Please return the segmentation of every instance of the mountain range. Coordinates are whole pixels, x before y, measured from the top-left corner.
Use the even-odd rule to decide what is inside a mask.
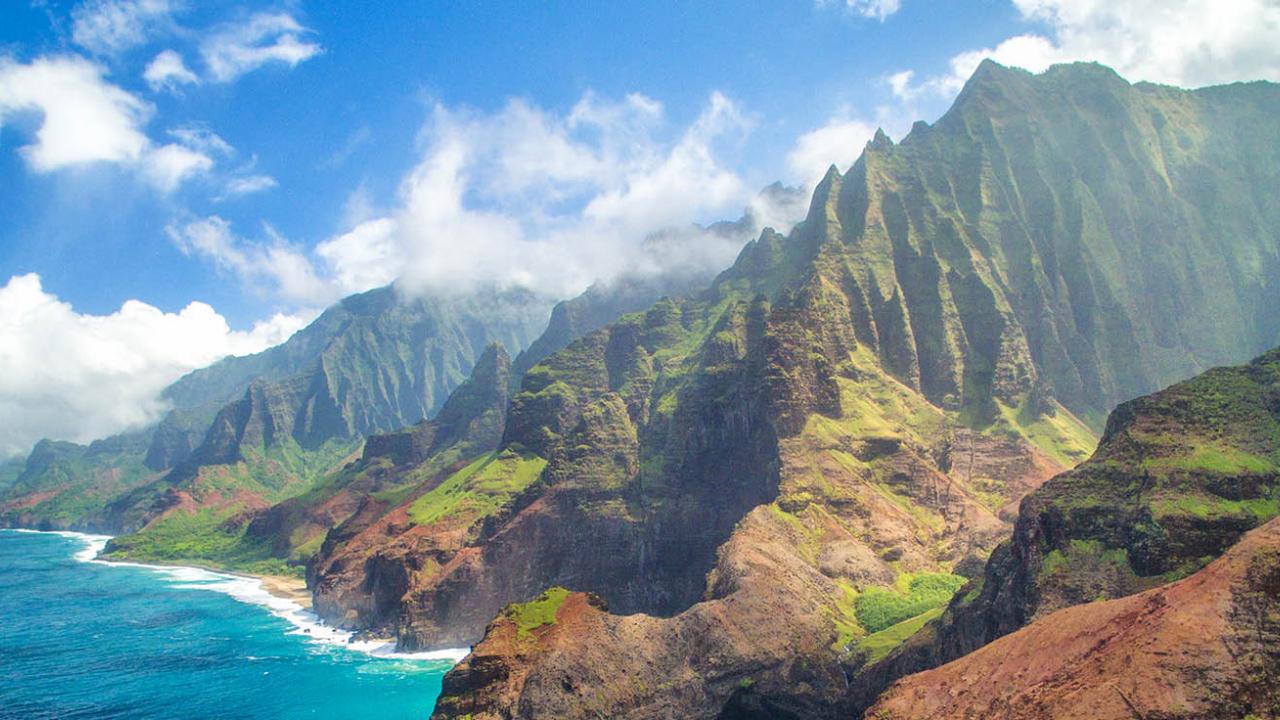
[[[398,301],[390,288],[347,300],[280,348],[194,373],[166,391],[176,410],[157,427],[84,446],[41,442],[22,468],[0,466],[0,522],[122,531],[107,550],[115,558],[197,562],[260,572],[302,572],[325,621],[414,650],[475,646],[446,677],[435,717],[821,718],[938,716],[1023,717],[1085,697],[1106,717],[1189,717],[1216,702],[1244,712],[1272,713],[1275,682],[1273,565],[1280,486],[1280,336],[1280,85],[1262,82],[1189,90],[1127,81],[1099,64],[1057,65],[1038,76],[985,61],[936,124],[917,123],[898,144],[879,132],[846,173],[832,167],[814,191],[806,218],[786,235],[765,228],[717,278],[596,289],[553,310],[550,325],[517,298],[481,308]],[[1206,677],[1186,657],[1159,660],[1186,617],[1209,621],[1196,643],[1229,638],[1238,667]],[[1168,692],[1149,694],[1117,684],[1114,696],[1069,694],[1136,655],[1160,667]],[[1029,671],[1052,680],[1030,695],[1011,662],[1066,643],[1066,627],[1077,643],[1096,638],[1108,652],[1038,661]],[[1183,691],[1210,677],[1210,686],[1178,707]]]

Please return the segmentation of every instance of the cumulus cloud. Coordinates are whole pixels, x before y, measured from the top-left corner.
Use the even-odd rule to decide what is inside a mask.
[[[874,136],[876,125],[856,119],[834,118],[825,125],[800,136],[786,158],[787,169],[792,179],[808,187],[814,187],[833,163],[843,172],[858,158],[867,142]]]
[[[1024,20],[1048,26],[1049,36],[1027,33],[1011,37],[992,47],[967,51],[951,58],[948,72],[919,79],[909,70],[889,76],[890,87],[899,98],[910,100],[927,94],[949,97],[955,94],[984,58],[1038,72],[1055,63],[1083,60],[1105,63],[1130,80],[1142,80],[1188,87],[1257,79],[1280,80],[1280,5],[1273,0],[1233,0],[1230,4],[1208,0],[1013,0]]]
[[[693,124],[670,136],[661,104],[637,94],[612,103],[588,94],[566,115],[558,115],[515,100],[493,115],[479,116],[437,106],[425,135],[430,139],[422,159],[401,186],[399,208],[385,218],[394,224],[390,238],[375,247],[399,268],[402,287],[436,292],[461,291],[485,284],[516,285],[563,297],[581,290],[592,282],[628,273],[661,273],[692,260],[645,246],[642,239],[663,228],[686,228],[699,219],[719,218],[740,211],[753,197],[740,178],[721,164],[716,149],[738,141],[750,125],[734,102],[715,92]],[[708,235],[689,241],[699,243],[698,268],[720,268],[730,263],[744,239]],[[399,251],[384,253],[388,241]]]
[[[177,313],[168,313],[136,300],[127,301],[114,314],[99,316],[81,314],[43,289],[38,274],[11,277],[0,290],[0,456],[24,453],[41,437],[84,442],[154,422],[168,409],[158,396],[163,388],[187,372],[225,356],[253,353],[283,341],[310,318],[278,315],[246,332],[231,331],[224,318],[204,303],[194,302]]]
[[[206,155],[178,144],[168,144],[148,151],[142,167],[144,175],[154,186],[163,192],[172,192],[186,179],[194,175],[208,172],[213,166],[213,160]]]
[[[40,58],[24,65],[11,59],[0,58],[0,125],[11,115],[23,112],[35,112],[43,115],[33,143],[21,149],[30,167],[37,172],[46,172],[81,163],[98,161],[129,162],[138,160],[148,147],[149,141],[139,128],[151,114],[150,106],[121,89],[105,81],[101,67],[81,58],[68,56]]]
[[[389,218],[379,218],[361,222],[346,233],[317,245],[316,253],[330,270],[336,283],[344,292],[355,292],[388,284],[396,279],[404,258],[403,249],[396,240],[396,222]]]
[[[170,23],[177,6],[172,0],[88,0],[72,9],[72,41],[95,54],[115,54],[142,44],[146,41],[149,33]]]
[[[187,68],[181,55],[174,50],[164,50],[156,55],[154,59],[146,66],[143,76],[153,90],[167,89],[172,90],[184,84],[197,84],[199,80],[195,73]]]
[[[751,217],[786,230],[799,218],[793,203],[760,198],[720,161],[722,149],[736,147],[751,125],[733,101],[713,92],[698,118],[685,128],[672,128],[660,103],[639,94],[608,102],[588,93],[567,113],[554,113],[517,99],[492,114],[436,105],[424,130],[422,158],[404,180],[389,210],[375,211],[365,191],[356,190],[349,205],[350,230],[318,243],[310,253],[274,237],[254,242],[235,235],[227,222],[214,216],[170,229],[171,236],[184,251],[210,259],[249,284],[297,303],[314,304],[396,281],[405,291],[440,294],[467,293],[486,288],[520,286],[550,298],[569,297],[593,283],[627,275],[714,271],[728,266],[745,241],[759,230],[759,222],[741,224],[735,232],[702,230],[694,223],[735,217],[751,204]]]
[[[269,63],[282,63],[292,67],[322,52],[321,46],[307,39],[313,33],[288,13],[259,13],[251,16],[246,22],[225,25],[211,32],[200,47],[201,55],[212,79],[217,82],[231,82],[242,75]]]
[[[214,163],[207,153],[208,142],[199,136],[174,132],[179,142],[156,146],[141,130],[152,113],[152,106],[105,80],[101,67],[81,57],[41,57],[27,64],[0,57],[0,128],[13,114],[34,113],[40,115],[40,124],[33,142],[19,149],[30,168],[36,172],[45,173],[87,163],[109,162],[131,167],[162,192],[170,192],[186,179],[209,171]]]

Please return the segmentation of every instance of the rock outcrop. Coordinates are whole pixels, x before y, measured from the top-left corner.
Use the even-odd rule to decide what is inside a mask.
[[[1185,579],[1121,599],[1088,603],[1048,614],[1027,626],[947,665],[900,680],[865,715],[875,720],[899,720],[937,718],[1008,720],[1079,717],[1100,720],[1273,717],[1280,713],[1280,520],[1273,520],[1245,536],[1222,557]]]
[[[1120,405],[1112,414],[1098,449],[1088,462],[1044,484],[1025,498],[1012,538],[993,553],[981,578],[957,598],[938,620],[880,662],[864,669],[856,686],[857,706],[866,707],[891,680],[958,658],[1059,609],[1140,592],[1187,575],[1223,553],[1246,532],[1280,513],[1280,350],[1274,350],[1244,366],[1216,369],[1155,394]]]

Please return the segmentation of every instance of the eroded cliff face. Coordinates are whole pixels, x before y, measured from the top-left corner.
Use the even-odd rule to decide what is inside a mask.
[[[594,605],[570,594],[571,625],[526,634],[523,643],[510,643],[503,622],[491,627],[473,657],[454,670],[438,709],[442,716],[696,717],[768,715],[827,716],[840,706],[847,683],[841,660],[886,642],[881,632],[939,605],[964,579],[953,571],[977,567],[1009,529],[997,513],[1063,467],[1005,425],[1006,435],[954,427],[948,414],[882,370],[878,359],[852,337],[844,297],[828,276],[817,273],[774,305],[753,294],[750,301],[703,300],[724,307],[692,353],[696,369],[673,372],[674,356],[645,351],[667,362],[642,388],[641,403],[608,387],[633,387],[650,373],[610,375],[609,368],[647,367],[627,338],[663,337],[676,308],[664,305],[574,346],[533,373],[513,405],[507,436],[552,457],[526,505],[440,571],[442,580],[407,593],[402,641],[420,647],[440,636],[471,640],[456,629],[502,610],[494,595],[527,600],[549,585],[591,590],[603,600]],[[594,347],[599,375],[573,378],[574,396],[549,398],[541,377],[591,366],[579,355]],[[651,412],[641,429],[606,435],[598,416],[621,428],[647,397],[650,408],[675,405],[670,415]],[[559,417],[557,426],[533,426],[516,414],[537,407],[538,417]],[[768,236],[748,252],[781,253]],[[673,401],[662,401],[672,374],[681,379]],[[582,403],[583,390],[601,393],[594,406]],[[478,606],[473,616],[448,612]]]
[[[513,404],[504,445],[524,463],[546,462],[535,480],[504,497],[458,502],[484,512],[454,514],[432,499],[391,533],[457,540],[440,562],[416,568],[404,597],[399,637],[409,647],[431,647],[474,638],[487,614],[502,613],[473,654],[448,677],[439,717],[837,717],[856,711],[903,667],[901,643],[921,631],[931,637],[945,601],[1002,541],[1021,495],[1085,456],[1091,439],[1077,416],[1098,421],[1113,404],[1226,359],[1239,361],[1279,340],[1273,308],[1280,305],[1275,201],[1276,167],[1259,159],[1276,152],[1277,87],[1261,84],[1197,91],[1130,85],[1102,67],[1069,65],[1035,76],[986,63],[936,126],[918,125],[899,146],[878,135],[847,175],[832,170],[816,190],[809,216],[788,238],[766,231],[701,298],[656,307],[587,338],[531,370]],[[1132,554],[1174,562],[1223,550],[1249,525],[1209,522],[1199,536],[1172,519]],[[506,641],[524,606],[500,610],[505,602],[529,601],[551,585],[597,594],[610,610],[569,594],[572,627],[544,624],[515,646]],[[1129,481],[1128,469],[1101,464],[1110,485]]]
[[[1273,520],[1245,536],[1222,557],[1186,579],[1122,599],[1088,603],[1046,615],[1029,625],[949,664],[899,681],[865,715],[876,720],[1000,718],[1088,717],[1102,720],[1135,718],[1271,717],[1280,711],[1280,520]]]
[[[1280,513],[1280,350],[1274,350],[1244,366],[1216,369],[1147,397],[1123,404],[1112,413],[1098,450],[1088,462],[1044,484],[1025,499],[1012,538],[993,553],[982,577],[956,599],[938,621],[880,662],[864,669],[855,690],[859,706],[866,707],[891,680],[956,659],[1059,609],[1140,592],[1188,575],[1232,546],[1242,534]]]

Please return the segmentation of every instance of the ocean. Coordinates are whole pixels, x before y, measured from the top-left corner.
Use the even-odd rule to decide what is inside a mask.
[[[350,634],[325,627],[299,606],[267,594],[256,580],[188,568],[159,568],[94,561],[107,538],[77,534],[0,530],[0,719],[57,720],[244,718],[318,718],[399,720],[428,718],[440,689],[441,677],[460,653],[397,655],[386,645],[346,642]]]

